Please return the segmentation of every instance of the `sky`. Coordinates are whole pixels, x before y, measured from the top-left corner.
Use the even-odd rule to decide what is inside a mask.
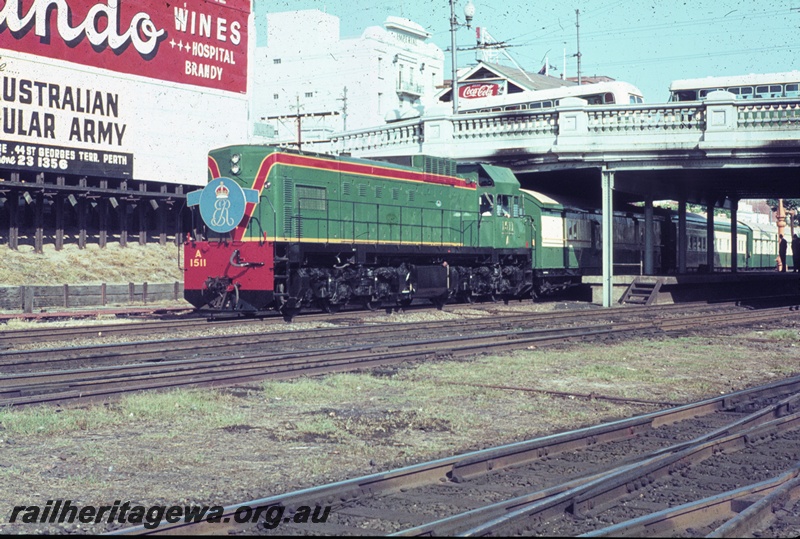
[[[568,77],[577,77],[577,45],[576,10],[579,10],[581,69],[582,76],[604,75],[633,84],[642,90],[646,102],[655,103],[667,101],[670,82],[678,79],[798,70],[795,57],[800,50],[800,0],[575,0],[472,0],[476,10],[471,29],[461,27],[457,33],[457,49],[475,46],[475,25],[485,28],[495,40],[508,44],[507,53],[524,69],[537,73],[548,59],[551,76],[562,76],[566,51],[566,72]],[[445,51],[445,72],[450,74],[450,0],[254,0],[257,44],[264,45],[267,13],[308,9],[318,9],[339,17],[341,37],[358,37],[368,26],[381,26],[389,15],[408,18],[427,29],[433,42]],[[475,51],[458,51],[459,68],[475,63]],[[465,0],[456,0],[456,15],[463,24]],[[504,58],[501,64],[514,65]]]

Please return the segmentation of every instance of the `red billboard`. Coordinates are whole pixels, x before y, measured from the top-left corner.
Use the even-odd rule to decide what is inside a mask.
[[[0,0],[0,48],[156,79],[246,94],[248,22],[251,0],[184,0],[169,2],[162,0]]]
[[[473,83],[459,85],[459,97],[466,99],[473,99],[499,95],[503,93],[503,89],[500,84],[494,83]]]

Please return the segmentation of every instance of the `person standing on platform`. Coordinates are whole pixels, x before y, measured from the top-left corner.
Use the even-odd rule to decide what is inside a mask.
[[[793,272],[800,272],[800,237],[798,237],[798,234],[794,234],[792,240],[791,244],[793,259]]]
[[[779,246],[780,270],[782,272],[786,272],[787,246],[787,241],[781,233],[779,236]]]

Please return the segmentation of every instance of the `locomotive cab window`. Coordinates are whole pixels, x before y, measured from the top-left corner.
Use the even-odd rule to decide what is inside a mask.
[[[502,217],[511,217],[509,199],[509,195],[498,195],[497,198],[497,206],[496,204],[497,211],[496,215]]]
[[[480,196],[480,214],[484,216],[492,216],[493,212],[494,203],[492,194],[485,193]]]

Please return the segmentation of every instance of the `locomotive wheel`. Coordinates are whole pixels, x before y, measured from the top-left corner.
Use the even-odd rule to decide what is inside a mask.
[[[280,309],[280,311],[283,317],[286,322],[292,322],[295,316],[300,313],[301,309],[300,307],[284,307]]]
[[[323,311],[330,314],[336,314],[341,310],[342,304],[331,303],[327,300],[323,302],[322,307]]]
[[[431,298],[431,300],[430,300],[436,308],[438,310],[442,310],[444,306],[447,302],[447,297],[443,298],[439,297],[441,298]]]
[[[368,300],[364,302],[364,306],[370,311],[374,311],[378,310],[381,306],[382,301],[376,300]]]

